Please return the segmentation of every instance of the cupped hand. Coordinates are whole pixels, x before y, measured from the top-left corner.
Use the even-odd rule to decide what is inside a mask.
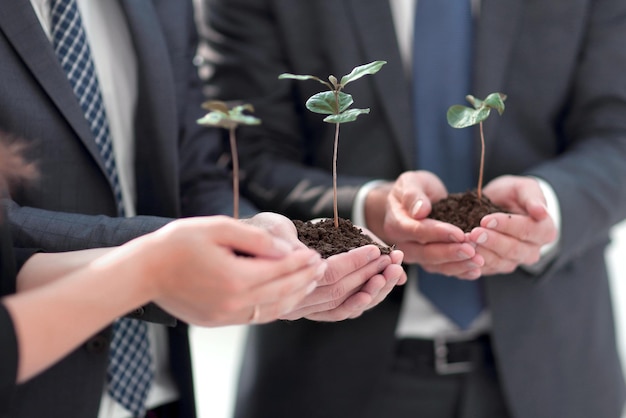
[[[383,300],[395,286],[406,282],[406,275],[401,266],[402,258],[402,251],[393,251],[388,255],[381,255],[380,250],[375,245],[367,245],[349,251],[331,256],[327,259],[328,267],[323,279],[318,281],[318,285],[314,291],[299,303],[295,310],[281,317],[282,319],[293,320],[303,318],[319,321],[338,321],[359,316],[366,310],[372,308]]]
[[[375,208],[384,204],[385,210],[383,215],[367,217],[368,224],[373,223],[372,229],[383,231],[378,233],[387,242],[395,244],[398,249],[404,251],[404,263],[420,264],[426,271],[467,279],[474,279],[480,276],[480,269],[484,263],[482,256],[477,255],[475,249],[466,239],[465,235],[461,229],[453,225],[428,218],[433,203],[447,196],[447,189],[438,177],[428,171],[410,171],[402,174],[392,185],[372,191],[366,202],[366,213],[377,214]]]
[[[519,176],[501,176],[491,181],[484,189],[484,193],[493,202],[512,213],[497,213],[486,215],[481,221],[480,227],[474,228],[468,235],[469,241],[475,245],[477,253],[483,257],[484,265],[481,269],[481,275],[505,274],[512,272],[521,265],[532,265],[540,259],[542,247],[554,241],[557,236],[557,228],[548,212],[544,195],[536,179]]]
[[[166,310],[184,321],[203,326],[215,326],[248,323],[252,318],[259,323],[275,320],[282,314],[291,310],[308,294],[314,289],[317,281],[323,277],[327,264],[315,251],[304,248],[293,250],[293,244],[271,235],[268,231],[227,217],[216,216],[183,219],[175,221],[158,231],[151,237],[154,248],[147,275],[151,276],[158,291],[154,301]]]

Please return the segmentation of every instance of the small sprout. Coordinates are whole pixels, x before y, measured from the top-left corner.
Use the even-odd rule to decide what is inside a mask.
[[[368,114],[371,109],[348,109],[353,103],[352,96],[342,91],[346,85],[366,75],[376,74],[387,61],[375,61],[368,64],[355,67],[349,74],[343,76],[339,82],[334,75],[330,75],[327,82],[318,77],[310,75],[298,75],[286,73],[279,75],[278,79],[309,80],[313,80],[319,82],[327,87],[329,91],[321,92],[312,96],[306,101],[305,105],[311,112],[328,115],[322,121],[336,124],[335,131],[333,161],[333,192],[334,226],[338,228],[337,176],[337,155],[339,135],[339,128],[340,124],[354,121],[362,114]]]
[[[239,125],[259,125],[261,120],[253,116],[245,114],[244,112],[254,112],[253,106],[249,104],[237,105],[231,108],[224,102],[215,100],[206,102],[201,106],[210,112],[196,122],[202,125],[223,128],[229,130],[230,149],[231,149],[233,169],[233,218],[239,219],[239,167],[235,131]]]
[[[492,109],[495,109],[501,116],[505,109],[504,101],[506,100],[507,96],[501,93],[491,93],[483,101],[471,95],[466,96],[467,101],[472,104],[473,108],[461,105],[454,105],[449,108],[447,114],[447,120],[450,126],[454,128],[463,128],[479,124],[480,129],[481,149],[481,154],[477,192],[479,201],[482,196],[482,188],[484,167],[485,147],[483,128],[483,121],[487,119]]]

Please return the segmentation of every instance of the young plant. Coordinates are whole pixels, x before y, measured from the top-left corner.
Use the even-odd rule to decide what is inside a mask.
[[[334,152],[333,153],[333,193],[334,227],[338,228],[337,178],[337,155],[340,124],[355,121],[359,115],[369,113],[370,109],[349,109],[353,102],[352,96],[342,91],[347,84],[364,76],[377,73],[387,61],[375,61],[370,63],[355,67],[349,74],[345,75],[338,81],[336,77],[332,75],[329,76],[327,81],[311,75],[297,75],[286,73],[279,75],[279,79],[309,80],[314,80],[319,82],[329,88],[329,91],[321,92],[310,97],[305,104],[311,112],[328,115],[322,121],[335,124]]]
[[[478,99],[471,95],[467,95],[466,99],[472,104],[473,108],[461,105],[454,105],[449,108],[447,114],[447,120],[450,126],[454,128],[463,128],[479,124],[480,129],[481,149],[481,154],[477,192],[478,199],[482,199],[482,188],[484,167],[485,147],[483,128],[483,121],[487,119],[492,109],[495,109],[501,116],[505,109],[504,102],[507,96],[504,94],[495,92],[490,94],[483,100]]]
[[[232,158],[233,172],[233,218],[239,219],[239,167],[235,133],[236,128],[240,125],[257,125],[261,123],[261,120],[253,116],[244,114],[245,111],[254,112],[253,106],[249,104],[238,105],[230,109],[226,103],[221,101],[208,101],[203,104],[203,108],[211,111],[197,121],[201,125],[217,127],[223,128],[229,130],[229,139]]]

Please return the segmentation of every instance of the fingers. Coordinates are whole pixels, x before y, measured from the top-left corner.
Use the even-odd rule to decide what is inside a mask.
[[[289,255],[280,259],[276,259],[242,256],[237,256],[227,268],[233,268],[232,274],[241,277],[248,277],[248,283],[251,287],[264,285],[277,279],[310,267],[316,268],[321,264],[326,264],[318,253],[309,249],[299,249],[301,250],[291,251]],[[322,278],[318,277],[316,280]]]
[[[399,243],[397,247],[405,253],[404,261],[411,264],[430,265],[441,265],[449,263],[463,262],[471,259],[475,256],[476,252],[475,248],[469,243],[465,242],[461,243],[442,243],[438,242],[427,244],[420,244],[409,242]]]
[[[331,256],[327,260],[330,266],[323,279],[319,284],[324,285],[332,284],[337,282],[341,279],[353,272],[357,271],[371,262],[378,259],[381,255],[380,250],[376,245],[366,245],[343,253]]]
[[[391,262],[390,256],[381,256],[364,266],[345,275],[338,280],[326,285],[318,285],[314,292],[307,297],[299,304],[298,308],[283,317],[285,319],[296,319],[302,317],[307,317],[313,313],[333,311],[339,307],[351,296],[359,292],[363,285],[380,272],[384,270]],[[337,259],[331,260],[335,256],[328,258],[329,264],[329,268],[326,273],[327,276],[333,269],[333,262],[336,263]],[[337,316],[327,314],[329,318],[336,320]]]
[[[264,229],[274,236],[282,239],[291,244],[293,249],[302,248],[306,248],[305,244],[298,240],[297,230],[293,222],[285,216],[272,212],[262,212],[249,219],[242,220],[242,222]]]
[[[474,238],[478,239],[484,233],[482,240],[486,240],[489,236],[491,230],[500,234],[512,237],[519,241],[540,246],[552,242],[556,237],[556,228],[550,217],[547,217],[539,222],[528,216],[512,214],[497,213],[485,216],[481,221],[481,230],[470,233],[470,239]]]
[[[328,284],[318,286],[315,291],[300,303],[298,308],[283,317],[285,319],[295,319],[303,317],[309,318],[313,313],[321,313],[316,318],[324,317],[328,320],[335,320],[344,314],[336,314],[328,313],[342,306],[347,299],[359,293],[365,284],[391,264],[391,257],[386,255],[377,258],[359,268],[345,268],[351,258],[352,262],[362,256],[367,253],[363,247],[343,254],[339,254],[328,258],[329,268],[326,272],[323,282]],[[366,304],[370,302],[371,298],[367,296],[367,300],[358,303]],[[356,296],[352,303],[356,300],[361,300],[362,296]],[[338,274],[343,274],[347,270],[345,274],[337,280]],[[357,263],[351,265],[361,265]],[[329,280],[328,276],[333,276]],[[349,254],[355,252],[357,254]]]
[[[220,216],[208,218],[196,218],[197,227],[207,226],[207,234],[210,234],[218,245],[228,247],[237,252],[259,257],[264,257],[275,258],[282,257],[292,252],[293,245],[281,238],[273,236],[267,231],[258,227],[226,217]]]
[[[401,218],[390,218],[386,226],[386,234],[391,238],[393,243],[398,245],[402,243],[412,243],[425,245],[431,243],[459,243],[465,240],[464,232],[459,228],[451,224],[427,218],[418,221],[407,217]],[[405,252],[405,257],[413,258],[411,254]]]
[[[250,291],[248,296],[249,302],[252,306],[258,306],[258,312],[255,318],[255,323],[263,323],[275,320],[285,313],[293,310],[295,306],[316,288],[316,281],[322,278],[327,267],[327,263],[322,263],[317,265],[312,265],[308,267],[286,275],[271,281]]]
[[[521,264],[531,265],[537,262],[541,255],[541,248],[556,239],[557,232],[554,224],[549,216],[544,217],[540,222],[529,216],[497,213],[486,216],[481,222],[481,226],[471,231],[468,237],[471,242],[475,243],[477,251],[485,260],[485,266],[482,270],[484,274],[511,273]]]

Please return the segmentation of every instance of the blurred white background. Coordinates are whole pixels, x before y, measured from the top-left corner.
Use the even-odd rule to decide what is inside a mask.
[[[192,354],[195,366],[196,394],[199,418],[231,418],[234,405],[234,393],[246,330],[245,326],[209,329],[191,328]],[[618,332],[618,337],[624,363],[626,363],[626,221],[614,229],[614,240],[607,252],[612,281],[614,301]]]

